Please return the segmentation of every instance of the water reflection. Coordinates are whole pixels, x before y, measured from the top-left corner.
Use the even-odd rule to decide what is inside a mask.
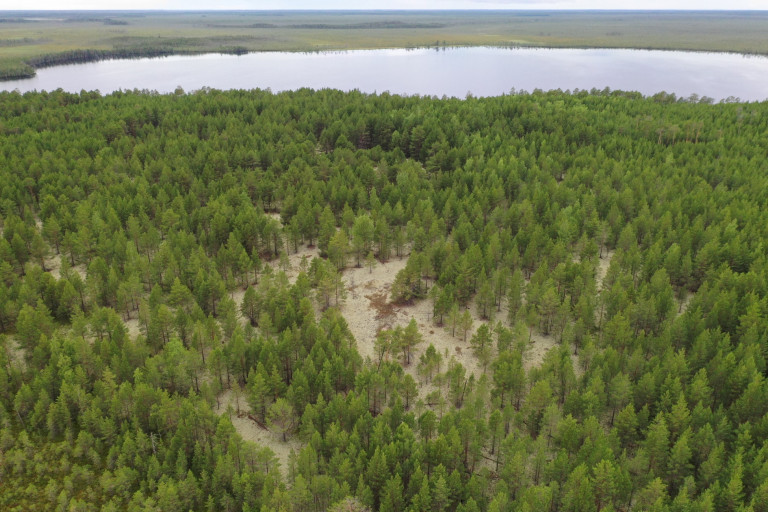
[[[168,93],[180,86],[187,91],[208,87],[218,89],[270,89],[274,91],[290,90],[305,87],[394,93],[461,97],[502,95],[512,90],[557,89],[567,90],[614,89],[638,91],[647,96],[664,90],[683,98],[694,94],[720,100],[737,97],[745,101],[760,101],[768,99],[768,58],[718,53],[629,50],[540,49],[474,47],[435,51],[431,49],[401,49],[308,53],[262,52],[239,56],[215,54],[132,60],[114,60],[41,69],[33,79],[0,83],[1,89],[26,91],[63,89],[68,91],[99,90],[104,94],[116,90],[142,89]]]

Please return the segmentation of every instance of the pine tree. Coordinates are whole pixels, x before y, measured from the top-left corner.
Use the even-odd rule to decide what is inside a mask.
[[[470,312],[468,310],[464,310],[461,314],[458,320],[458,327],[463,337],[463,341],[466,342],[468,334],[472,328],[474,322]]]
[[[277,433],[281,435],[283,442],[287,442],[287,434],[293,430],[296,418],[294,409],[286,399],[282,398],[278,398],[269,408],[267,414],[268,425]]]

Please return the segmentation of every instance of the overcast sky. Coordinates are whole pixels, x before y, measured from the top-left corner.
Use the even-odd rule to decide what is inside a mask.
[[[768,10],[768,0],[587,0],[385,0],[246,0],[71,0],[67,1],[55,0],[0,0],[0,10],[37,9],[70,10],[150,9],[185,10],[200,9],[212,10],[219,9],[379,9],[383,7],[389,9],[640,9],[729,10]]]

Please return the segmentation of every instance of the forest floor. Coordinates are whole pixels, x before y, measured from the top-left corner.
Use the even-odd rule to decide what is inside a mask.
[[[141,334],[138,318],[131,318],[124,321],[130,339],[134,339]]]
[[[10,359],[10,363],[14,365],[19,365],[19,367],[24,368],[26,363],[25,362],[25,352],[23,348],[19,344],[17,340],[14,337],[10,336],[7,338],[6,345],[7,353]]]
[[[612,260],[615,253],[615,251],[606,251],[605,255],[598,260],[598,264],[595,279],[598,291],[602,290],[604,283],[603,283],[606,276]]]
[[[678,302],[678,314],[681,315],[687,311],[691,303],[695,296],[695,294],[689,292],[682,300]]]
[[[291,451],[298,453],[303,445],[295,438],[290,438],[284,443],[281,436],[261,426],[247,416],[249,407],[245,399],[244,393],[237,393],[230,389],[223,392],[218,398],[218,403],[214,410],[215,414],[222,415],[231,410],[230,419],[234,427],[243,439],[271,449],[279,461],[279,469],[283,476],[287,477],[290,455]]]
[[[45,270],[51,273],[54,278],[58,280],[61,276],[60,271],[62,260],[62,255],[60,252],[56,252],[53,247],[49,247],[48,253],[48,257],[44,259],[45,265]],[[85,265],[81,264],[80,265],[70,266],[71,269],[79,274],[82,280],[85,281],[86,277],[86,269]],[[43,227],[42,221],[39,217],[35,217],[35,223],[38,230],[42,233]]]
[[[60,272],[61,266],[61,262],[62,254],[53,254],[45,260],[46,269],[57,281],[61,276]],[[82,263],[69,268],[71,270],[79,274],[82,280],[85,281],[86,277],[86,267]]]
[[[363,357],[375,361],[375,338],[380,330],[407,326],[413,317],[424,341],[412,351],[410,364],[404,367],[405,371],[413,376],[417,383],[421,382],[416,370],[420,355],[431,345],[443,356],[443,368],[447,368],[451,359],[461,363],[467,372],[467,376],[472,375],[477,379],[483,374],[483,368],[472,352],[469,341],[482,323],[494,324],[498,321],[509,328],[503,312],[497,320],[488,321],[481,319],[472,300],[466,309],[472,314],[473,324],[465,337],[452,334],[447,322],[442,328],[432,321],[432,304],[429,298],[402,305],[390,302],[390,288],[398,272],[404,268],[407,262],[407,257],[393,259],[385,263],[378,262],[372,271],[365,267],[348,269],[343,272],[348,294],[347,299],[340,309],[358,343],[358,350]],[[557,344],[554,337],[533,333],[530,345],[523,356],[526,369],[538,366],[542,363],[547,352]],[[419,398],[423,397],[434,388],[422,383],[419,387]],[[390,358],[402,360],[399,354],[392,354]]]

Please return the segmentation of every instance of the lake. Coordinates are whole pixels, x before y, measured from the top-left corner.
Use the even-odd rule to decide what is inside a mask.
[[[358,89],[364,92],[389,92],[397,94],[464,97],[470,92],[475,96],[493,96],[508,93],[513,89],[521,91],[560,89],[565,90],[603,88],[637,91],[649,96],[664,90],[683,98],[695,94],[715,99],[740,98],[743,102],[768,100],[768,58],[721,53],[600,49],[519,49],[472,47],[447,49],[399,49],[312,53],[258,52],[240,56],[215,54],[129,60],[113,60],[40,69],[36,78],[0,83],[0,89],[25,91],[62,89],[67,91],[98,90],[105,94],[117,90],[144,89],[167,93],[181,86],[186,92],[206,87],[218,89],[270,89],[275,92],[305,87],[314,88]]]

